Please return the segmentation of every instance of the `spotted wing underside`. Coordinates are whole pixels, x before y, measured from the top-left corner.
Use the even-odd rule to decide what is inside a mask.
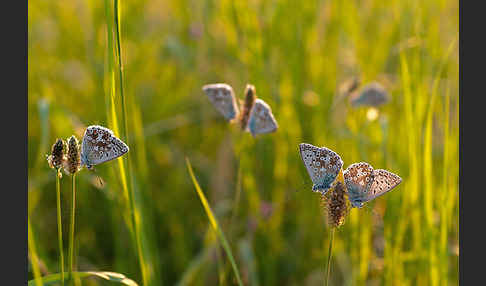
[[[388,192],[401,183],[402,179],[397,175],[388,171],[380,169],[374,170],[371,165],[365,162],[361,162],[359,163],[355,163],[349,166],[344,172],[344,177],[349,199],[353,207],[362,207],[364,203],[368,202]]]
[[[343,173],[346,187],[348,194],[349,199],[352,205],[359,208],[367,195],[373,181],[373,167],[369,164],[365,162],[361,162],[359,163],[355,163],[350,165]]]
[[[274,132],[279,127],[276,120],[269,105],[262,100],[257,98],[250,112],[250,114],[247,127],[249,132],[254,136],[258,134],[262,134]]]
[[[332,184],[336,179],[343,165],[343,162],[338,154],[331,150],[325,147],[318,147],[305,143],[299,144],[300,154],[308,173],[313,183],[313,191],[322,193],[323,194],[327,193]]]
[[[113,134],[112,130],[98,125],[94,125],[87,128],[83,137],[81,149],[81,163],[89,167],[109,161],[117,158],[123,155],[129,151],[129,149],[127,145]]]
[[[221,83],[215,84],[210,84],[203,86],[203,90],[215,108],[223,115],[226,120],[230,121],[238,117],[239,111],[235,96],[231,86],[227,84]]]

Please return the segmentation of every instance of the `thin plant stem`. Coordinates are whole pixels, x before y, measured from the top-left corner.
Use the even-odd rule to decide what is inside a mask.
[[[239,162],[238,167],[237,179],[235,197],[233,205],[232,215],[230,221],[230,227],[232,227],[232,236],[234,235],[235,227],[234,228],[234,223],[237,213],[238,207],[240,202],[241,190],[241,179],[242,173],[241,162]]]
[[[64,285],[64,257],[63,250],[62,229],[61,208],[60,186],[60,169],[57,169],[56,176],[56,185],[57,207],[57,216],[58,232],[59,254],[59,258],[61,277],[61,284]]]
[[[230,262],[234,272],[237,283],[240,286],[244,286],[242,281],[234,258],[230,248],[227,240],[211,209],[208,202],[195,177],[189,160],[186,156],[186,164],[190,175],[199,197],[207,215],[211,225],[215,231],[226,254]]]
[[[226,263],[222,258],[222,256],[221,249],[219,245],[216,246],[217,263],[218,267],[218,271],[219,285],[225,285]]]
[[[329,285],[330,267],[331,260],[332,254],[333,241],[335,228],[333,226],[330,231],[330,237],[329,246],[327,263],[326,268],[325,284],[323,285],[327,286]]]
[[[239,148],[237,156],[238,160],[237,181],[236,183],[235,198],[234,200],[232,213],[230,221],[230,227],[232,227],[232,234],[233,234],[235,227],[233,226],[234,224],[235,219],[237,215],[238,209],[240,202],[241,193],[242,185],[242,174],[243,176],[242,159],[243,157],[246,153],[247,144],[240,132],[239,131],[236,137],[236,141],[241,142],[242,146]]]
[[[69,263],[68,267],[69,275],[69,279],[72,285],[73,281],[73,277],[72,275],[73,271],[74,241],[74,237],[75,209],[75,174],[72,174],[72,194],[71,199],[72,203],[71,207],[70,216],[71,220],[70,225],[69,248]]]

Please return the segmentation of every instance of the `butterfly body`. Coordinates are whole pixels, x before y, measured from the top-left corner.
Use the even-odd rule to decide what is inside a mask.
[[[374,199],[390,191],[399,184],[401,183],[402,179],[397,175],[388,171],[380,169],[375,169],[369,164],[365,162],[361,162],[359,163],[355,163],[349,166],[343,173],[346,187],[348,193],[348,197],[353,207],[361,208],[365,203]]]
[[[81,165],[83,165],[90,169],[95,165],[116,159],[129,151],[128,146],[122,141],[116,137],[110,129],[96,125],[92,125],[87,128],[83,137],[81,148]]]
[[[312,191],[326,194],[331,187],[333,182],[335,181],[343,165],[343,162],[337,153],[325,147],[320,148],[306,143],[301,143],[299,146],[301,157],[313,183]]]

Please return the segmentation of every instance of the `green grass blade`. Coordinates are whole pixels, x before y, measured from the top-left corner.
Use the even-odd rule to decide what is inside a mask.
[[[30,222],[30,218],[28,216],[28,249],[30,254],[32,267],[34,276],[35,278],[35,283],[29,284],[29,286],[41,286],[43,285],[43,281],[40,274],[39,263],[39,261],[35,245],[35,243],[32,231]]]
[[[73,278],[81,279],[95,277],[103,279],[109,281],[118,283],[123,285],[132,286],[139,286],[136,282],[126,277],[122,274],[114,272],[98,272],[91,271],[87,272],[72,272]],[[61,273],[58,273],[45,276],[40,279],[33,279],[28,282],[28,286],[37,286],[39,282],[44,286],[53,285],[60,282],[62,278],[61,277]]]
[[[238,285],[243,285],[239,272],[232,253],[226,238],[217,221],[202,190],[199,185],[195,177],[193,172],[192,167],[188,158],[186,158],[186,164],[193,183],[196,189],[198,195],[205,210],[211,224],[211,225],[216,232],[225,251],[229,259],[236,277]]]
[[[107,24],[108,64],[109,97],[107,100],[107,113],[111,127],[115,134],[120,136],[125,142],[130,143],[128,124],[128,116],[124,89],[123,58],[122,56],[120,24],[121,15],[120,4],[118,0],[114,0],[112,7],[108,1],[105,1],[105,10]],[[128,224],[138,259],[143,281],[143,285],[153,285],[153,264],[148,254],[143,251],[150,251],[142,241],[146,241],[147,237],[141,224],[143,220],[142,206],[136,201],[136,197],[134,183],[134,172],[132,167],[131,154],[130,152],[123,157],[118,159],[119,172],[125,201],[127,202],[126,208],[129,215],[129,222]],[[116,87],[115,72],[119,77],[119,97],[117,97]],[[117,116],[117,103],[121,104],[121,110],[120,117]],[[118,124],[121,119],[122,129]],[[114,8],[110,12],[110,7]]]

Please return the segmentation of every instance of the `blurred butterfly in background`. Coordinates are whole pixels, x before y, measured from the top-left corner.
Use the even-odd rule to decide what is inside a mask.
[[[92,125],[87,128],[82,139],[81,152],[81,164],[91,170],[94,166],[117,158],[123,155],[129,151],[129,147],[121,140],[114,136],[113,131],[104,127],[96,125]]]
[[[240,124],[242,130],[250,132],[254,137],[258,134],[262,134],[274,132],[279,127],[274,117],[270,106],[262,100],[257,98],[254,86],[248,84],[245,91],[245,99],[243,103],[241,103],[241,113],[236,98],[232,89],[228,84],[219,83],[217,84],[210,84],[203,86],[203,90],[217,110],[229,121],[237,120]]]
[[[377,82],[371,82],[362,88],[362,90],[358,92],[354,92],[350,94],[349,101],[353,107],[364,106],[370,106],[377,107],[386,103],[389,101],[389,96],[387,92],[383,86]]]
[[[349,166],[343,173],[349,200],[353,207],[361,208],[363,204],[376,198],[388,192],[401,183],[402,179],[397,175],[388,171],[380,169],[375,169],[369,164],[365,162],[358,163],[355,163]]]
[[[325,147],[318,147],[305,143],[300,143],[299,148],[301,157],[313,184],[312,190],[315,192],[320,192],[323,196],[327,193],[336,179],[343,165],[343,162],[337,153]]]

